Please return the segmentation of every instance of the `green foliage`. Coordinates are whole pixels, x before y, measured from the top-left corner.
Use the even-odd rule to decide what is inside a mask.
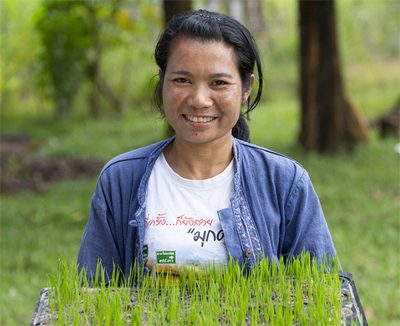
[[[400,51],[400,43],[398,38],[400,2],[391,0],[373,1],[368,2],[356,0],[350,1],[342,0],[336,1],[337,20],[339,23],[337,27],[339,38],[342,44],[341,49],[346,60],[350,56],[356,59],[368,59],[372,56],[380,56],[389,59],[398,58]]]
[[[60,116],[65,116],[79,88],[88,51],[94,45],[91,36],[95,27],[88,22],[85,6],[85,2],[71,1],[56,1],[45,1],[40,15],[37,20],[37,27],[43,47],[41,57],[43,71],[47,76],[50,86],[52,90],[51,94],[54,100],[57,104],[57,111]]]
[[[24,109],[25,114],[32,111],[36,114],[41,111],[34,107],[35,98],[37,99],[34,76],[38,70],[36,59],[36,55],[39,49],[39,42],[38,37],[33,28],[33,21],[32,14],[36,9],[36,5],[35,1],[24,0],[18,1],[8,0],[4,0],[0,2],[0,113],[9,112],[16,112],[16,106]]]
[[[58,113],[62,118],[67,114],[72,103],[74,97],[78,91],[83,77],[89,75],[91,66],[100,49],[98,30],[100,26],[99,19],[107,20],[108,16],[114,12],[117,1],[106,2],[76,1],[44,0],[43,7],[37,18],[36,26],[39,33],[43,48],[40,58],[42,63],[43,72],[46,76],[51,88],[51,94],[57,106]]]
[[[68,16],[60,20],[60,31],[64,23],[77,21],[73,17],[86,17],[66,31],[78,45],[90,46],[94,42],[85,31],[93,29],[82,4],[96,6],[95,15],[102,47],[101,72],[111,88],[122,102],[125,110],[131,109],[150,101],[152,87],[150,80],[157,72],[152,55],[153,47],[162,23],[160,8],[157,1],[133,1],[121,0],[117,2],[101,1],[51,1],[47,2],[69,3],[68,6],[81,9],[71,9],[72,16],[61,10],[55,10],[54,15]],[[2,73],[0,80],[0,101],[2,117],[8,118],[15,115],[41,117],[52,114],[51,102],[43,97],[44,84],[48,95],[55,96],[55,92],[50,83],[51,77],[43,61],[37,59],[46,55],[45,48],[40,46],[41,33],[35,27],[44,14],[46,3],[38,0],[23,0],[17,1],[5,0],[0,2],[1,19],[0,42],[2,48],[0,65]],[[379,64],[379,58],[394,60],[400,51],[396,31],[397,17],[399,2],[390,0],[377,1],[337,0],[339,38],[345,74],[355,62],[370,65]],[[264,1],[263,8],[268,29],[266,39],[260,37],[259,42],[264,64],[266,80],[264,102],[284,94],[289,90],[292,97],[297,97],[297,52],[298,44],[297,17],[297,1]],[[74,77],[65,76],[66,83],[65,90],[75,95],[67,110],[74,116],[86,116],[88,111],[88,99],[92,87],[82,76],[83,66],[78,62],[70,69],[79,73]],[[36,77],[38,70],[44,72],[41,86],[37,88]],[[90,47],[84,58],[92,58],[94,47]],[[75,85],[68,81],[72,79],[76,80],[79,88],[74,90]],[[103,111],[113,107],[107,104],[102,106]],[[52,21],[53,27],[57,32],[57,22]],[[65,42],[61,39],[55,41],[64,46]],[[198,5],[204,5],[205,1],[197,1]],[[64,71],[62,61],[59,70]],[[73,30],[83,32],[71,34]]]

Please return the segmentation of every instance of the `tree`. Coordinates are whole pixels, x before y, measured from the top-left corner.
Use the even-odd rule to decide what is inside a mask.
[[[337,40],[334,0],[314,1],[305,1],[299,0],[300,30],[300,72],[302,117],[300,135],[300,144],[307,150],[322,152],[334,152],[344,148],[352,148],[355,144],[368,141],[368,130],[366,124],[346,94],[340,68]]]
[[[245,23],[246,25],[252,33],[256,34],[264,32],[266,29],[266,24],[264,18],[262,6],[262,0],[253,0],[251,1],[246,1],[245,4]]]
[[[229,0],[227,4],[228,6],[228,12],[230,16],[231,16],[242,23],[245,23],[245,10],[246,4],[240,0]]]
[[[253,0],[249,1],[235,0],[227,0],[224,4],[226,5],[228,14],[236,19],[246,26],[253,34],[258,34],[264,32],[266,29],[266,25],[265,20],[263,15],[262,4],[263,0]],[[218,1],[214,2],[209,0],[208,5],[208,9],[217,11],[221,10],[220,4],[223,4]],[[225,8],[221,9],[224,10]]]
[[[163,0],[163,4],[164,20],[165,24],[169,21],[176,15],[178,15],[183,14],[192,10],[192,1],[190,0]]]
[[[82,81],[86,78],[91,86],[90,105],[90,113],[96,118],[99,114],[99,94],[103,95],[117,111],[120,111],[121,103],[100,73],[100,65],[104,43],[101,39],[101,25],[112,17],[118,4],[117,0],[106,3],[86,1],[46,0],[43,4],[43,8],[36,22],[36,28],[38,29],[43,49],[40,58],[43,69],[43,76],[54,100],[58,117],[62,118],[68,115],[73,100],[80,88]]]
[[[180,15],[191,11],[192,9],[192,4],[191,0],[163,0],[164,21],[165,25],[176,15]],[[171,126],[167,124],[165,133],[167,137],[171,136],[175,134],[175,132]]]

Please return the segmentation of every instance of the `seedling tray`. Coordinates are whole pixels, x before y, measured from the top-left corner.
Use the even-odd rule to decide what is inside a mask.
[[[338,274],[342,282],[341,295],[342,293],[342,308],[341,315],[343,319],[343,323],[345,326],[354,324],[358,325],[366,326],[368,325],[362,305],[357,291],[356,286],[351,273],[347,272]]]
[[[368,325],[352,275],[349,273],[339,273],[339,277],[341,282],[341,297],[342,305],[340,314],[341,318],[341,325]],[[51,310],[49,302],[49,298],[50,288],[43,288],[40,293],[32,320],[31,325],[34,326],[56,325],[58,321],[57,313]],[[125,325],[149,325],[153,323],[141,320],[140,322],[132,322],[130,315],[125,314]],[[130,298],[130,304],[131,308],[135,306],[137,299],[138,291],[132,288]],[[94,288],[89,288],[85,290],[94,294],[100,289]],[[250,316],[247,315],[245,325],[252,325]],[[227,321],[223,319],[219,319],[218,323],[221,324],[228,325]],[[294,322],[294,325],[302,325],[302,323]],[[190,296],[184,299],[190,302]],[[307,300],[304,300],[304,306],[308,304]],[[145,312],[147,307],[142,307]],[[280,304],[274,301],[274,305]],[[83,308],[81,308],[81,313],[83,313]],[[117,287],[116,289],[112,291],[118,291]],[[181,324],[178,320],[176,323]],[[261,306],[259,310],[263,310]]]

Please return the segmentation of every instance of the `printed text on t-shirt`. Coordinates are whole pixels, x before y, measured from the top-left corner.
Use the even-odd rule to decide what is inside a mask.
[[[208,242],[210,240],[210,236],[212,236],[212,241],[220,241],[224,238],[224,234],[222,229],[218,232],[216,233],[212,230],[204,230],[201,235],[201,231],[197,231],[193,228],[191,228],[186,232],[189,234],[194,234],[193,239],[195,241],[201,240],[201,247],[205,246],[204,245],[204,242]]]
[[[151,218],[148,213],[146,220],[147,225],[150,226],[207,226],[207,225],[211,226],[213,223],[213,219],[211,218],[197,218],[184,215],[177,216],[174,222],[172,223],[168,223],[166,213],[158,213],[155,218]]]

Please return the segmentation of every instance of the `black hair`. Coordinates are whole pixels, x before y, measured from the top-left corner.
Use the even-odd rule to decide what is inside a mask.
[[[160,71],[159,80],[154,93],[154,101],[157,108],[163,113],[162,96],[163,79],[170,53],[171,43],[178,37],[186,37],[203,41],[221,41],[233,47],[238,57],[238,68],[244,90],[250,86],[250,79],[256,65],[258,76],[258,89],[256,94],[253,99],[249,96],[246,109],[240,116],[238,122],[232,130],[233,136],[249,141],[249,130],[245,118],[248,118],[249,114],[258,104],[262,95],[263,78],[261,62],[255,40],[247,28],[233,18],[222,14],[201,9],[185,15],[175,17],[169,22],[160,36],[155,49],[155,59]]]

